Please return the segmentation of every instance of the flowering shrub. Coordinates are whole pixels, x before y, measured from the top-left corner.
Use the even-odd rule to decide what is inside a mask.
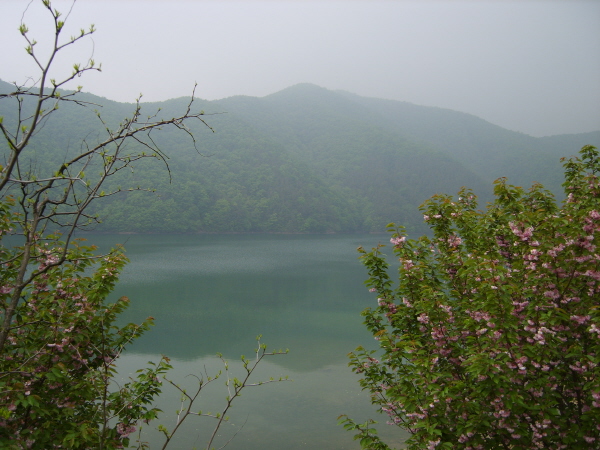
[[[119,249],[101,258],[93,255],[94,247],[86,247],[76,240],[62,264],[50,267],[55,258],[54,254],[62,252],[53,236],[36,242],[32,249],[37,261],[36,269],[43,272],[23,289],[0,360],[0,449],[120,449],[133,445],[137,448],[149,448],[141,438],[141,424],[148,424],[157,417],[160,411],[154,404],[165,380],[181,392],[183,398],[174,429],[169,430],[163,425],[156,426],[164,438],[163,450],[171,443],[181,424],[190,416],[207,416],[217,420],[211,434],[207,435],[207,449],[211,447],[234,402],[247,387],[258,386],[288,379],[250,380],[256,368],[265,357],[286,353],[281,351],[269,352],[259,337],[254,360],[242,358],[244,375],[239,379],[230,374],[227,361],[223,360],[228,397],[219,413],[195,412],[201,391],[208,385],[221,377],[221,372],[212,376],[192,375],[199,381],[193,393],[187,393],[165,375],[172,367],[168,358],[164,355],[159,362],[137,370],[135,377],[124,383],[119,383],[116,374],[116,362],[127,346],[149,328],[154,319],[150,317],[140,325],[128,324],[122,327],[114,326],[118,316],[128,306],[129,300],[124,296],[111,305],[105,301],[118,280],[118,276],[127,259]],[[0,311],[5,310],[12,294],[23,248],[3,247],[2,236],[8,232],[10,210],[0,204],[0,254],[6,258],[0,269]]]
[[[380,246],[369,252],[359,248],[370,277],[365,284],[379,295],[377,308],[364,310],[365,323],[380,345],[380,353],[359,348],[350,355],[352,369],[363,376],[360,383],[391,422],[413,434],[407,442],[407,449],[461,449],[600,448],[600,258],[598,249],[600,225],[600,159],[595,147],[585,146],[578,157],[564,162],[566,199],[559,208],[551,194],[536,184],[528,191],[507,184],[504,178],[495,183],[495,200],[484,212],[477,210],[476,196],[464,188],[456,199],[442,194],[429,199],[422,208],[433,233],[433,238],[405,239],[403,228],[391,226],[393,251],[399,262],[399,283],[393,284]],[[342,421],[347,429],[357,430],[363,448],[384,449],[389,448],[377,436],[372,421],[359,425],[343,415]]]
[[[0,448],[121,448],[129,444],[129,434],[133,432],[138,421],[155,419],[158,410],[150,405],[160,390],[161,385],[158,377],[171,367],[166,359],[140,370],[136,379],[117,388],[112,381],[115,374],[115,362],[127,344],[147,330],[152,318],[140,325],[129,324],[121,328],[114,326],[117,315],[127,307],[128,300],[125,296],[113,304],[105,304],[106,295],[112,290],[126,258],[121,252],[113,252],[96,264],[96,270],[89,276],[85,272],[91,265],[91,248],[75,245],[68,253],[67,262],[50,268],[24,289],[12,323],[12,332],[7,339],[0,362]],[[0,302],[4,308],[11,296],[16,268],[20,265],[19,248],[10,249],[16,257],[2,265],[1,277]],[[57,249],[41,244],[34,246],[40,272],[51,262]],[[4,255],[10,250],[2,248]]]

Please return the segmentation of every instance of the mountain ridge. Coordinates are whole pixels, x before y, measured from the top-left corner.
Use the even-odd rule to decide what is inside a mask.
[[[109,183],[116,185],[134,184],[157,189],[157,194],[133,192],[97,204],[93,210],[105,219],[100,230],[124,232],[330,232],[383,231],[386,224],[393,221],[421,231],[423,224],[417,206],[436,193],[454,194],[465,185],[480,195],[483,204],[491,198],[492,181],[501,176],[508,177],[510,183],[527,186],[540,181],[560,196],[562,176],[560,157],[575,154],[582,145],[600,145],[600,132],[537,138],[502,128],[467,113],[397,101],[363,97],[351,93],[326,89],[310,83],[301,83],[263,97],[235,96],[213,101],[195,99],[194,107],[205,111],[207,120],[216,133],[198,124],[189,124],[197,139],[199,155],[185,136],[168,129],[155,135],[156,141],[169,157],[172,183],[158,165],[144,165],[133,174],[117,177]],[[64,104],[31,144],[31,160],[59,161],[78,148],[73,144],[85,139],[99,139],[102,133],[91,109],[85,113],[74,105]],[[99,110],[109,123],[116,124],[133,111],[134,104],[115,102],[82,92],[82,100],[105,105]],[[182,97],[161,102],[142,103],[143,113],[174,117],[187,107],[190,97]],[[8,116],[14,112],[7,98],[0,102],[0,116]],[[0,81],[0,93],[10,91],[10,84]],[[0,143],[0,149],[6,152],[5,143]]]

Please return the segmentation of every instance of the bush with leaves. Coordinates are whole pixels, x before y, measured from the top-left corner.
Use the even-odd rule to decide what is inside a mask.
[[[129,324],[121,328],[114,326],[117,315],[127,307],[128,299],[123,297],[113,304],[105,304],[106,296],[113,288],[120,270],[127,260],[121,252],[114,252],[98,262],[96,269],[90,276],[84,272],[92,265],[92,249],[75,243],[67,254],[67,262],[51,268],[36,278],[21,294],[22,301],[17,306],[12,328],[3,351],[0,368],[0,448],[118,448],[129,443],[128,436],[135,428],[138,421],[155,419],[158,410],[150,405],[160,390],[159,376],[171,368],[165,359],[143,370],[136,379],[116,389],[112,385],[115,373],[115,362],[127,345],[149,328],[151,318],[140,325]],[[4,303],[10,295],[9,284],[4,284],[0,296]],[[48,253],[39,257],[38,271],[47,263],[51,248]],[[2,270],[4,281],[10,273],[10,262]]]
[[[378,353],[360,348],[350,354],[352,370],[362,375],[361,386],[372,394],[372,401],[394,424],[412,433],[406,444],[408,449],[525,449],[538,448],[575,449],[600,448],[600,248],[600,157],[595,147],[585,146],[579,156],[565,161],[565,200],[559,207],[550,193],[537,184],[527,191],[499,179],[495,186],[495,201],[484,211],[478,210],[475,195],[465,188],[455,197],[436,195],[423,205],[424,216],[434,236],[408,240],[402,228],[391,225],[393,251],[399,262],[399,282],[393,283],[380,245],[369,252],[359,249],[370,276],[366,284],[378,297],[378,307],[364,310],[365,323],[380,345]],[[371,421],[359,425],[343,415],[341,421],[347,429],[355,430],[364,448],[387,449],[387,445],[379,439]]]

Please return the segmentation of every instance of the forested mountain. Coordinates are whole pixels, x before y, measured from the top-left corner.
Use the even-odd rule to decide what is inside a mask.
[[[404,102],[374,99],[302,84],[262,98],[238,96],[212,102],[198,100],[194,105],[207,113],[206,119],[216,132],[196,124],[191,127],[196,137],[198,153],[184,134],[166,130],[153,136],[168,158],[172,179],[159,163],[145,164],[136,170],[111,180],[112,186],[156,188],[156,193],[132,192],[104,199],[95,206],[97,213],[105,219],[100,231],[141,232],[316,232],[383,231],[388,222],[402,223],[413,229],[422,225],[419,204],[435,193],[455,193],[462,186],[467,186],[488,199],[494,178],[505,176],[513,183],[527,186],[537,180],[558,193],[562,171],[559,159],[576,153],[583,144],[600,145],[600,132],[537,138],[503,129],[474,116],[445,109],[419,106]],[[79,149],[82,139],[92,142],[102,138],[102,130],[93,110],[65,104],[48,122],[32,144],[29,157],[32,164],[51,166]],[[109,123],[117,123],[133,111],[133,105],[114,102],[88,94],[82,94],[82,99],[98,105],[103,118]],[[158,103],[143,104],[145,113],[151,114],[160,108],[159,116],[172,117],[184,110],[189,100],[181,98]],[[6,99],[0,103],[0,115],[9,123],[16,107]],[[10,91],[10,85],[0,82],[0,92]]]

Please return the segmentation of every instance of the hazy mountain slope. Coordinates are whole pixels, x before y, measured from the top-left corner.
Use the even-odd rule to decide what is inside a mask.
[[[381,126],[400,135],[422,142],[455,158],[468,167],[489,183],[500,177],[508,177],[511,183],[526,186],[538,181],[557,193],[561,191],[560,185],[563,171],[560,162],[561,157],[575,155],[582,146],[588,144],[600,146],[600,132],[539,138],[501,128],[473,115],[440,108],[426,107],[403,102],[362,97],[344,92],[339,93],[369,109]]]
[[[409,154],[428,153],[437,166],[446,167],[446,172],[455,170],[456,162],[462,166],[457,176],[462,182],[443,185],[447,190],[454,191],[454,184],[470,186],[487,199],[491,194],[493,181],[500,177],[508,177],[510,183],[527,186],[539,181],[560,196],[563,169],[559,158],[575,154],[585,144],[600,146],[600,132],[539,138],[504,129],[472,115],[446,109],[421,106],[404,102],[362,97],[345,92],[327,90],[311,84],[299,84],[263,98],[233,97],[220,101],[227,109],[241,114],[254,126],[281,142],[327,175],[343,167],[347,155],[366,147],[371,151],[381,142],[384,146],[413,147],[402,156],[405,162]],[[338,146],[347,146],[343,152]]]
[[[144,224],[140,231],[245,231],[314,232],[347,231],[360,228],[360,217],[353,213],[349,201],[335,193],[306,165],[296,159],[281,146],[242,123],[232,114],[212,116],[207,120],[218,130],[214,134],[197,125],[190,127],[197,138],[199,154],[195,152],[186,136],[173,130],[167,130],[156,135],[155,140],[168,153],[172,179],[170,185],[163,172],[159,173],[160,167],[153,167],[156,175],[151,181],[157,188],[157,194],[134,193],[115,203],[108,205],[100,212],[106,218],[106,226],[121,230],[140,230],[136,223]],[[139,172],[147,183],[150,171]]]
[[[133,192],[103,199],[92,210],[104,218],[102,231],[143,231],[166,232],[229,231],[326,232],[360,230],[362,220],[347,200],[331,190],[303,163],[295,158],[280,145],[250,128],[230,114],[207,116],[208,122],[220,130],[216,134],[197,122],[188,123],[197,140],[197,150],[186,134],[169,129],[153,134],[153,138],[166,153],[172,177],[171,181],[163,164],[156,161],[141,163],[134,172],[123,172],[108,183],[106,191],[119,187],[156,188],[157,193]],[[71,155],[79,151],[82,138],[92,145],[105,137],[92,108],[85,109],[64,103],[33,140],[24,161],[44,170],[51,170]],[[101,110],[102,116],[110,123],[115,124],[133,111],[134,105],[107,101],[85,93],[80,99],[105,106]],[[143,115],[153,114],[161,107],[158,117],[172,117],[184,111],[190,99],[176,99],[165,102],[143,105]],[[15,107],[6,99],[0,103],[0,115],[11,115]],[[206,101],[198,100],[196,109],[223,110]],[[0,150],[6,151],[6,145],[2,141]],[[135,150],[135,143],[131,142],[131,150]]]
[[[107,189],[122,187],[156,188],[157,193],[133,192],[105,199],[94,210],[106,220],[100,229],[104,231],[184,232],[218,231],[253,232],[309,232],[382,231],[388,222],[394,221],[415,229],[423,225],[418,206],[434,193],[454,193],[462,186],[468,186],[481,195],[484,202],[489,196],[493,179],[506,175],[515,184],[529,185],[539,180],[558,192],[563,173],[558,158],[576,153],[583,144],[599,144],[600,133],[535,138],[503,129],[468,114],[394,101],[365,98],[308,84],[301,84],[262,98],[239,96],[212,102],[197,99],[194,107],[207,113],[205,119],[214,128],[215,133],[200,123],[190,123],[198,147],[183,133],[166,129],[152,136],[167,155],[172,178],[160,163],[148,163],[112,179]],[[104,139],[105,134],[94,112],[97,108],[106,122],[114,125],[133,112],[135,105],[115,102],[89,94],[82,94],[80,99],[90,103],[90,108],[83,109],[71,104],[63,104],[34,139],[24,162],[48,170],[81,150],[82,139],[91,144]],[[181,98],[163,102],[143,104],[143,114],[169,118],[182,114],[190,99]],[[4,98],[0,103],[0,114],[8,125],[14,122],[15,101]],[[12,91],[9,85],[0,81],[0,93]],[[0,141],[0,151],[6,152],[6,144]]]
[[[563,198],[561,186],[564,181],[563,168],[560,159],[564,157],[569,157],[577,155],[579,150],[585,145],[593,145],[600,148],[600,131],[586,133],[559,135],[538,138],[536,142],[536,146],[544,150],[546,157],[538,156],[535,162],[535,167],[530,170],[545,174],[539,176],[541,182],[555,192],[561,192],[560,198]],[[555,161],[557,161],[561,169],[557,170]]]
[[[446,192],[456,192],[463,184],[478,189],[484,189],[484,184],[474,173],[450,157],[423,144],[418,144],[378,125],[373,113],[334,92],[311,85],[299,85],[263,98],[233,97],[219,102],[233,114],[238,114],[255,128],[275,139],[308,164],[339,192],[345,192],[359,200],[366,210],[363,214],[371,218],[371,224],[380,227],[393,220],[413,225],[422,222],[417,208],[424,200],[435,193]]]

